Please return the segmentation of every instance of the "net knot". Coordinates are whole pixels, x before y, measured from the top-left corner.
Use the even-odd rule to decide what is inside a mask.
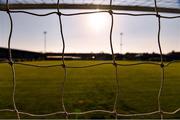
[[[156,14],[156,17],[160,18],[161,16],[158,14]]]
[[[57,15],[61,16],[62,14],[62,13],[58,11],[57,14]]]
[[[66,68],[66,65],[64,64],[61,65],[63,66],[61,67]]]
[[[117,117],[118,115],[117,111],[115,110],[113,110],[113,115]]]
[[[162,115],[165,113],[161,110],[159,110],[159,114]]]
[[[115,62],[113,62],[113,64],[116,68],[117,67],[117,63]]]
[[[110,10],[108,11],[111,16],[113,13],[113,12],[114,11]]]
[[[67,118],[69,115],[69,114],[66,110],[64,113]]]
[[[8,65],[12,65],[11,66],[15,63],[10,59],[8,63],[10,64]]]
[[[164,63],[161,63],[160,66],[162,68],[165,66]]]
[[[6,7],[5,10],[8,14],[10,12],[9,7]]]

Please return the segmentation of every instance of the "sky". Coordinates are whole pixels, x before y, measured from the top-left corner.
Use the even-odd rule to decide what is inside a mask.
[[[69,53],[70,52],[77,53],[81,52],[86,53],[92,53],[90,52],[98,53],[102,52],[107,53],[111,53],[109,38],[109,34],[111,23],[111,16],[107,13],[98,13],[94,14],[82,15],[78,16],[62,17],[63,29],[64,36],[66,45],[65,52]],[[47,43],[46,50],[48,52],[62,52],[62,42],[60,34],[58,16],[56,15],[52,15],[44,17],[39,17],[25,14],[21,13],[12,13],[13,22],[14,26],[13,31],[11,42],[11,47],[13,48],[34,51],[40,52],[44,52],[44,31],[47,31],[46,38]],[[146,52],[150,53],[154,52],[159,53],[157,38],[158,24],[157,18],[154,16],[141,16],[137,17],[127,16],[114,15],[113,40],[113,47],[115,53],[125,53],[129,52],[138,53],[142,53]],[[161,37],[161,41],[162,49],[163,53],[168,53],[172,51],[180,51],[180,18],[175,19],[161,19],[162,24]],[[8,16],[6,12],[0,11],[0,47],[7,47],[8,37],[9,32],[10,28],[10,24]],[[48,13],[54,10],[28,10],[35,13]],[[78,10],[62,10],[63,13],[83,12],[86,11]],[[120,43],[121,37],[120,33],[123,33],[122,38],[122,49]],[[174,16],[177,14],[163,14],[169,16]],[[139,12],[132,12],[129,13],[141,13]],[[123,11],[117,11],[120,12],[125,12]]]

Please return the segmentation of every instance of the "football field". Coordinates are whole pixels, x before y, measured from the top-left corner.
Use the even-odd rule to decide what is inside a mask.
[[[66,77],[64,69],[60,66],[48,67],[38,67],[19,64],[15,64],[15,72],[16,88],[15,99],[17,108],[19,112],[25,112],[35,114],[46,114],[59,111],[63,111],[62,102],[62,97],[63,95],[64,104],[67,112],[82,112],[92,110],[102,110],[113,111],[114,103],[117,92],[117,87],[119,86],[118,96],[116,108],[118,113],[125,114],[134,114],[150,112],[158,110],[158,94],[161,82],[162,70],[159,65],[151,64],[142,64],[130,66],[117,66],[117,74],[118,86],[116,79],[116,68],[111,64],[100,64],[103,63],[111,63],[111,61],[65,61],[66,66],[84,66],[98,64],[100,65],[83,68],[66,68]],[[165,79],[160,99],[162,111],[170,112],[174,111],[180,107],[180,63],[173,63],[166,67],[164,73]],[[10,65],[6,63],[0,64],[0,109],[13,109],[12,95],[13,87],[13,77]],[[100,112],[91,113],[82,115],[69,115],[69,118],[115,118],[114,115]],[[33,62],[23,62],[27,64],[43,66],[46,65],[53,65],[62,64],[62,61],[37,61]],[[65,118],[65,115],[60,114],[58,115],[53,115],[45,117],[40,116],[34,117],[22,114],[20,114],[20,118]],[[16,113],[14,112],[8,112],[2,111],[0,114],[0,118],[17,118]],[[153,114],[155,115],[130,117],[118,117],[121,118],[160,118],[160,114]],[[180,118],[180,111],[173,115],[164,115],[164,118]],[[139,63],[139,61],[118,61],[119,64],[130,64]],[[63,82],[65,79],[64,88],[64,94],[62,94]]]

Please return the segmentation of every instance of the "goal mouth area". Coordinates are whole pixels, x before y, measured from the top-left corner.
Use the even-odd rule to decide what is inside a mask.
[[[131,0],[119,0],[121,1],[114,0],[112,1],[112,5],[110,6],[108,0],[92,0],[94,1],[85,0],[79,1],[81,0],[74,0],[68,1],[60,0],[59,3],[58,8],[61,9],[105,9],[120,10],[133,11],[150,12],[154,12],[155,10],[154,1],[152,0],[147,1],[145,0],[138,1],[138,0],[133,1]],[[9,1],[8,5],[9,9],[13,10],[14,9],[57,9],[57,1],[55,0],[49,1],[41,0],[33,0],[26,2],[28,1],[20,0],[15,0],[13,1]],[[180,12],[180,1],[178,0],[174,1],[164,0],[162,1],[157,1],[157,7],[158,12],[171,13],[175,13],[179,14]],[[4,11],[7,10],[6,1],[7,0],[1,0],[0,3],[0,10]]]

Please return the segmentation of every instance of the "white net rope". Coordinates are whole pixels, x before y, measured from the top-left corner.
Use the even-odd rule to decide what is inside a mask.
[[[57,12],[52,12],[45,14],[38,14],[26,11],[12,10],[9,9],[9,2],[10,1],[6,0],[6,11],[9,17],[10,21],[10,31],[8,40],[9,60],[8,62],[0,62],[1,63],[9,63],[12,73],[13,90],[12,93],[13,109],[1,109],[0,112],[8,111],[9,112],[15,112],[17,116],[18,119],[20,119],[20,115],[25,115],[39,117],[57,115],[57,114],[61,115],[61,114],[66,116],[66,118],[69,118],[69,115],[83,115],[93,113],[105,113],[114,115],[116,119],[117,118],[122,116],[126,117],[141,116],[147,116],[157,114],[159,114],[162,120],[164,115],[170,115],[175,114],[180,111],[180,108],[170,112],[168,111],[164,111],[162,108],[160,99],[164,85],[165,75],[164,68],[175,62],[180,62],[178,61],[172,61],[166,64],[164,62],[163,57],[163,53],[161,47],[161,40],[160,36],[161,34],[161,19],[171,19],[180,18],[180,16],[163,16],[159,14],[158,9],[157,2],[158,1],[154,0],[154,3],[155,13],[145,14],[137,14],[118,12],[114,12],[111,7],[114,1],[110,0],[109,3],[109,10],[98,11],[88,12],[83,12],[67,14],[68,13],[62,13],[59,6],[60,4],[60,0],[56,0],[57,8]],[[12,53],[11,48],[11,38],[13,31],[13,20],[11,16],[11,14],[15,14],[18,13],[24,13],[32,15],[41,17],[46,16],[53,14],[56,14],[59,19],[59,22],[60,34],[63,45],[62,52],[62,64],[45,66],[37,65],[33,65],[25,63],[17,62],[13,61]],[[101,63],[89,65],[81,66],[69,66],[65,64],[65,58],[64,60],[65,50],[65,40],[63,32],[63,25],[62,16],[76,16],[84,14],[84,15],[89,14],[93,14],[95,13],[109,13],[109,14],[111,18],[111,26],[109,32],[109,39],[112,56],[112,62]],[[65,83],[67,79],[67,68],[83,68],[96,67],[102,65],[106,65],[104,64],[109,64],[115,67],[115,73],[116,90],[114,103],[112,111],[104,110],[98,110],[98,109],[81,112],[70,112],[66,110],[66,106],[64,102],[64,93]],[[61,88],[61,92],[62,96],[61,98],[63,111],[59,111],[51,113],[45,114],[36,114],[19,111],[16,105],[15,95],[16,93],[16,70],[14,66],[16,64],[18,64],[26,66],[39,67],[62,67],[64,71],[64,77],[63,84]],[[117,15],[138,16],[156,16],[158,23],[158,27],[157,42],[159,47],[160,57],[161,62],[160,63],[152,62],[144,62],[129,64],[120,64],[116,62],[113,46],[112,37],[114,21],[114,16]],[[157,110],[155,111],[144,113],[130,114],[126,114],[118,113],[117,110],[117,101],[120,93],[119,92],[119,88],[120,90],[118,75],[117,68],[120,66],[136,66],[141,65],[143,64],[147,64],[159,66],[161,69],[161,78],[160,82],[159,91],[157,94]]]

